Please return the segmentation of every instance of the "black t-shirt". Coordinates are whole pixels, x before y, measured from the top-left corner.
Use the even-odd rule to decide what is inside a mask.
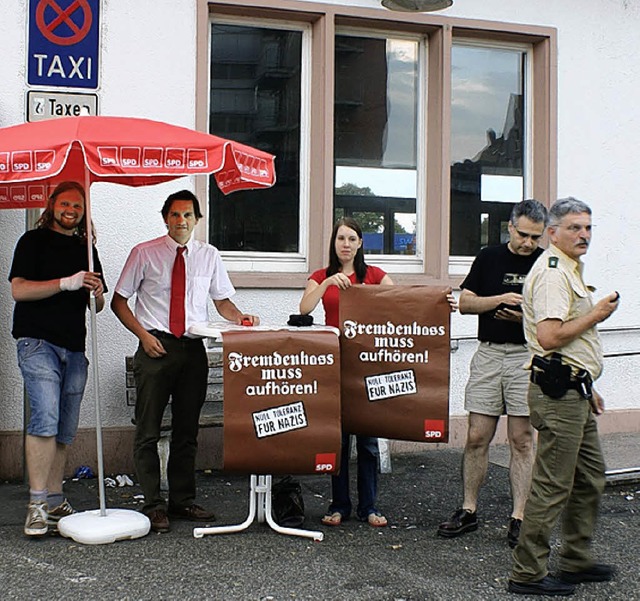
[[[63,291],[41,300],[16,302],[14,310],[12,334],[14,338],[29,337],[43,339],[52,344],[74,351],[84,351],[86,335],[85,312],[88,306],[89,292],[84,288],[77,291]],[[87,246],[85,241],[76,236],[70,236],[56,232],[50,229],[35,229],[25,233],[17,243],[9,276],[9,281],[16,277],[37,281],[44,281],[73,275],[79,271],[88,270]],[[93,251],[94,271],[101,273],[106,293],[106,286],[103,272],[97,252],[94,246]]]
[[[521,294],[525,277],[543,250],[539,248],[529,256],[523,256],[512,253],[508,248],[507,244],[482,249],[475,259],[469,273],[460,287],[466,289],[480,297],[499,295],[507,292],[513,292]],[[488,342],[525,344],[525,339],[522,324],[494,318],[494,311],[488,311],[478,316],[478,340]]]

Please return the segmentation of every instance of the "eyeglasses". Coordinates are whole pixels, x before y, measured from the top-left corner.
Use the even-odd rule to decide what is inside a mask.
[[[585,226],[580,225],[576,224],[572,224],[567,226],[558,224],[551,227],[556,227],[565,229],[572,234],[578,234],[584,230],[587,233],[591,233],[594,226],[590,224]]]

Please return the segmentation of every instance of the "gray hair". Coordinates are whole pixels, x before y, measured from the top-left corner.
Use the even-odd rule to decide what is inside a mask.
[[[590,207],[584,202],[573,197],[568,197],[566,198],[558,199],[551,207],[549,211],[549,226],[557,226],[564,217],[569,214],[577,214],[586,213],[591,216],[592,212]]]
[[[546,225],[548,216],[547,215],[547,208],[538,201],[534,199],[526,199],[514,205],[511,213],[510,220],[511,224],[515,226],[520,217],[524,217],[535,223],[542,223]]]

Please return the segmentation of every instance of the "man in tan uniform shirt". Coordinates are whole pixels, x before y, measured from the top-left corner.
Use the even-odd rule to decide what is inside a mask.
[[[526,505],[519,541],[513,555],[514,565],[508,591],[523,594],[554,595],[571,595],[577,583],[611,580],[615,571],[613,567],[595,562],[590,553],[590,544],[598,512],[599,501],[605,484],[605,467],[594,416],[604,411],[603,399],[590,384],[602,374],[603,353],[596,325],[609,317],[618,306],[619,295],[614,292],[594,304],[589,289],[583,281],[581,256],[587,252],[591,237],[591,210],[584,202],[572,198],[558,200],[550,209],[548,232],[551,244],[528,273],[523,290],[523,321],[527,343],[533,357],[529,401],[531,423],[538,432],[538,447],[529,497]],[[547,574],[551,533],[563,510],[560,572],[557,578]]]

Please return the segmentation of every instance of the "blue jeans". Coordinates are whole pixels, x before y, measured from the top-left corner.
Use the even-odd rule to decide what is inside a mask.
[[[357,435],[356,439],[357,459],[357,476],[358,502],[356,514],[359,519],[366,520],[371,513],[377,512],[375,505],[377,493],[378,465],[379,450],[377,438]],[[332,502],[329,507],[329,513],[339,512],[345,520],[350,516],[352,509],[352,504],[349,493],[349,469],[350,447],[350,434],[342,432],[341,465],[339,475],[331,477],[332,489]]]
[[[78,427],[80,407],[87,379],[88,360],[82,351],[70,351],[41,339],[29,338],[18,338],[17,343],[17,353],[19,366],[24,380],[30,407],[30,417],[27,429],[29,435],[44,437],[55,436],[58,443],[69,445],[73,442]]]

